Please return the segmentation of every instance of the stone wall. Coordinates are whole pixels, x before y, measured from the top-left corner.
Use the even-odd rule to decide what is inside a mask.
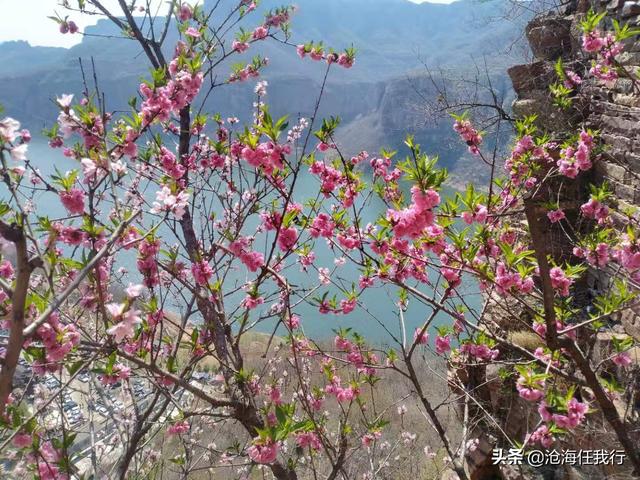
[[[640,28],[640,1],[608,0],[572,0],[560,9],[537,17],[529,23],[525,32],[535,60],[530,64],[513,66],[508,70],[517,98],[513,105],[513,114],[518,117],[536,114],[538,127],[552,138],[559,141],[576,132],[581,124],[599,132],[599,138],[604,150],[593,171],[578,177],[577,182],[563,183],[562,190],[558,183],[550,182],[540,191],[554,201],[561,189],[560,207],[565,211],[568,221],[579,220],[579,206],[589,197],[587,184],[607,181],[620,203],[619,207],[640,207],[640,79],[637,85],[627,78],[620,78],[612,88],[605,88],[592,79],[583,83],[571,109],[564,111],[554,106],[548,87],[557,81],[554,65],[559,57],[568,68],[582,74],[588,71],[591,61],[581,50],[579,23],[589,9],[608,12],[607,29],[612,29],[612,19]],[[484,402],[514,438],[523,435],[522,430],[537,414],[510,389],[506,389],[495,368],[487,368],[483,381],[489,400]],[[498,472],[489,470],[489,459],[485,452],[490,451],[495,438],[480,432],[474,432],[483,448],[478,450],[482,455],[467,455],[467,466],[472,479],[497,478],[522,479],[547,478],[603,478],[606,473],[600,470],[561,468],[551,471],[527,471],[503,466]],[[551,254],[559,261],[572,260],[572,246],[559,226],[550,224],[545,227]],[[640,73],[640,40],[637,36],[626,41],[624,52],[619,58],[625,69],[636,76]],[[620,318],[616,329],[621,333],[625,332],[640,341],[640,309],[636,312],[630,311]],[[574,439],[575,443],[567,448],[602,448],[606,445],[615,445],[615,438],[590,438],[585,434]],[[606,280],[589,273],[582,282],[585,306],[589,303],[589,292],[605,286]],[[606,338],[600,335],[596,337],[595,351],[610,351],[611,334]],[[590,225],[578,225],[576,229],[588,229]],[[507,325],[501,325],[506,331],[510,330]]]
[[[527,26],[526,35],[535,59],[531,64],[514,66],[508,70],[518,97],[513,106],[514,115],[519,116],[536,114],[538,126],[560,140],[564,134],[575,131],[579,123],[599,132],[604,151],[591,174],[583,177],[578,191],[573,191],[564,195],[564,208],[568,215],[576,215],[578,206],[587,198],[587,183],[607,181],[618,200],[620,208],[640,206],[640,80],[635,84],[628,78],[619,78],[613,87],[604,87],[591,78],[581,86],[573,108],[568,111],[562,111],[555,107],[549,92],[549,86],[556,81],[554,65],[559,57],[568,68],[582,73],[588,71],[590,60],[581,50],[579,23],[589,9],[607,12],[606,27],[611,30],[613,19],[636,28],[640,27],[640,1],[610,0],[573,0],[559,10],[537,17]],[[640,40],[637,36],[625,41],[624,52],[618,57],[624,69],[637,78],[640,73]],[[640,311],[626,313],[622,319],[624,330],[640,341]],[[602,287],[603,278],[592,276],[585,281],[586,289]],[[559,252],[554,252],[554,256],[571,256],[562,244]],[[553,244],[555,236],[551,226],[549,232]]]
[[[514,66],[508,71],[518,97],[513,106],[515,115],[539,114],[539,126],[552,133],[567,131],[567,127],[585,120],[588,126],[601,132],[601,139],[606,147],[605,160],[598,163],[597,173],[600,178],[610,182],[616,195],[624,202],[634,205],[640,205],[640,95],[629,79],[620,78],[612,89],[604,89],[591,80],[582,86],[582,93],[588,97],[587,101],[571,112],[560,112],[552,105],[548,90],[549,85],[555,81],[554,63],[560,56],[568,66],[578,71],[589,66],[589,60],[581,53],[579,21],[590,7],[598,11],[606,10],[609,14],[607,23],[610,27],[612,19],[640,28],[640,1],[611,0],[603,1],[573,1],[561,11],[538,17],[527,26],[526,34],[536,60],[532,64]],[[640,71],[640,40],[636,37],[626,41],[625,48],[619,59],[624,67],[631,73]]]

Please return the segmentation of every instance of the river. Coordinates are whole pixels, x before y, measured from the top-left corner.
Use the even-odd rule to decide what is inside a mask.
[[[322,339],[333,335],[333,331],[341,327],[349,327],[363,335],[367,340],[380,345],[393,345],[392,335],[401,339],[401,329],[397,304],[398,300],[398,289],[390,286],[381,286],[381,282],[376,282],[376,286],[368,289],[360,296],[358,307],[349,316],[319,314],[317,306],[302,303],[296,309],[302,320],[305,333],[312,338]],[[56,168],[61,172],[80,167],[77,162],[63,156],[61,150],[53,150],[42,140],[34,139],[29,147],[29,160],[45,175],[54,173]],[[359,274],[356,268],[348,263],[336,268],[334,252],[326,246],[321,238],[317,243],[315,266],[336,269],[332,278],[339,280],[344,287],[350,290],[353,282],[357,286]],[[410,300],[404,315],[408,340],[412,338],[413,332],[430,315],[430,308],[415,300]],[[283,273],[291,284],[311,287],[319,285],[317,271],[311,269],[307,272],[301,271],[298,263],[287,268]],[[64,214],[60,203],[46,193],[38,193],[35,198],[38,214],[54,217]],[[475,309],[480,305],[480,296],[476,284],[466,279],[460,289],[467,303]],[[306,172],[300,178],[298,191],[310,195],[318,191],[318,180]],[[128,252],[118,258],[118,266],[125,266],[131,270],[132,281],[136,277],[134,252]],[[381,203],[373,201],[363,213],[364,221],[373,221],[383,207]],[[238,269],[228,278],[235,284],[240,284],[254,276]],[[256,330],[271,334],[275,325],[273,321],[262,321],[256,326]],[[230,296],[225,301],[227,310],[236,305],[244,297],[243,293]],[[336,288],[323,287],[317,290],[317,296],[321,296],[324,292],[329,292],[329,298],[336,292],[338,300],[343,297]],[[434,327],[444,322],[449,324],[451,320],[441,315],[434,323]],[[180,311],[184,309],[184,305],[176,303],[170,307]],[[270,306],[265,303],[255,313],[263,312]],[[2,197],[7,195],[6,187],[0,186]],[[436,279],[436,274],[431,271],[431,278]],[[277,333],[284,333],[282,328]]]

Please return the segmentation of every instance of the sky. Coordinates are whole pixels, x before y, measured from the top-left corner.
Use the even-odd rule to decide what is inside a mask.
[[[25,40],[34,46],[45,46],[70,47],[80,42],[82,37],[78,34],[60,34],[56,23],[46,17],[55,16],[56,12],[63,17],[70,14],[69,19],[75,21],[82,30],[85,26],[97,23],[96,16],[89,19],[87,15],[71,14],[59,6],[60,0],[0,0],[0,42],[12,40]],[[118,0],[103,0],[103,4],[108,8],[116,6]],[[166,0],[152,0],[152,4],[156,7],[165,4]],[[428,0],[432,3],[450,3],[454,0]],[[409,0],[415,3],[421,3],[426,0]],[[77,4],[74,0],[68,0],[71,5]]]

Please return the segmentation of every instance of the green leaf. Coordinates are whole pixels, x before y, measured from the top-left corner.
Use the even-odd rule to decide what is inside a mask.
[[[70,365],[66,365],[66,368],[70,376],[72,376],[81,369],[84,363],[83,359],[75,362]]]

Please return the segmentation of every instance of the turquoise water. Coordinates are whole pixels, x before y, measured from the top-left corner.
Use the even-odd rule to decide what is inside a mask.
[[[375,287],[367,289],[359,299],[359,306],[349,316],[319,314],[317,307],[303,302],[294,309],[301,317],[305,332],[310,337],[320,339],[333,335],[333,331],[341,327],[349,327],[361,334],[370,341],[381,345],[394,344],[393,336],[401,340],[402,335],[397,304],[399,291],[397,287],[383,286],[378,280]],[[51,150],[44,141],[33,141],[29,149],[29,160],[45,175],[54,173],[56,168],[61,172],[80,167],[78,163],[63,156],[60,150]],[[336,269],[334,262],[336,254],[327,247],[322,238],[316,244],[316,266],[328,268],[336,273],[331,277],[347,290],[351,290],[352,283],[357,286],[359,275],[358,269],[348,263]],[[430,316],[431,308],[411,298],[404,314],[407,339],[412,339],[414,330]],[[300,271],[300,265],[296,263],[281,272],[292,285],[312,288],[319,284],[317,272],[310,268],[307,273]],[[46,214],[52,217],[64,215],[61,205],[50,193],[40,192],[34,199],[40,215]],[[318,192],[318,181],[305,171],[299,179],[297,202]],[[477,286],[467,280],[459,290],[470,307],[477,308],[480,302]],[[226,292],[255,277],[238,268],[228,276]],[[117,266],[123,266],[131,270],[131,280],[135,282],[135,252],[126,252],[118,257]],[[374,201],[362,212],[364,222],[373,221],[384,208],[380,201]],[[225,304],[228,312],[234,309],[244,296],[244,293],[236,293],[226,298]],[[344,298],[337,287],[320,287],[313,296],[320,297],[327,291],[330,298],[335,292],[338,299]],[[275,325],[274,320],[262,320],[255,326],[256,330],[271,334]],[[165,242],[174,243],[176,238],[166,230],[162,230]],[[186,307],[179,302],[174,302],[169,309],[182,312]],[[440,315],[433,326],[443,323],[450,323],[450,319]],[[266,303],[253,312],[257,315],[265,312],[270,304]],[[438,277],[436,272],[430,272],[431,279],[436,281]],[[6,197],[6,188],[0,187],[1,196]],[[255,248],[263,244],[257,241]],[[277,331],[284,334],[284,328]],[[428,288],[423,285],[421,291]]]

